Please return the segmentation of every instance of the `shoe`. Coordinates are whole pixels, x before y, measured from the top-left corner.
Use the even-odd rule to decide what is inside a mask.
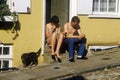
[[[74,59],[69,59],[70,62],[75,62]]]
[[[55,55],[51,55],[52,60],[56,61],[56,59]]]
[[[86,57],[80,57],[82,58],[78,57],[76,58],[79,59],[85,60],[89,58]]]
[[[57,57],[58,62],[61,63],[63,61],[61,59]]]
[[[57,57],[57,60],[60,64],[62,61],[57,55],[57,54],[54,55]]]

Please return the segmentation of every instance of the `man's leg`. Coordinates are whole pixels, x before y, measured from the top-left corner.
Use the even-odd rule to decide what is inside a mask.
[[[68,47],[69,57],[69,61],[74,62],[74,42],[72,38],[68,38],[64,41],[67,43]]]
[[[84,39],[81,39],[80,44],[78,50],[78,59],[81,58],[85,57],[84,56],[84,52],[86,45],[86,38],[82,38]]]

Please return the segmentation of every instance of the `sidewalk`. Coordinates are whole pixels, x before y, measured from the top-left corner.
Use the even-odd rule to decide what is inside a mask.
[[[120,64],[120,57],[119,59],[120,53],[120,48],[115,48],[113,49],[100,51],[96,52],[92,51],[91,50],[92,56],[88,56],[88,59],[86,60],[80,60],[76,59],[76,55],[75,58],[75,62],[69,62],[68,59],[68,55],[67,53],[62,55],[63,56],[62,59],[63,60],[62,63],[57,63],[59,62],[48,64],[49,63],[44,64],[40,64],[36,66],[29,68],[31,67],[25,68],[19,68],[19,70],[4,72],[0,72],[0,80],[57,80],[62,79],[62,80],[68,77],[74,76],[79,74],[79,75],[83,73],[84,72],[95,71],[93,70],[103,69],[107,67],[119,66]]]

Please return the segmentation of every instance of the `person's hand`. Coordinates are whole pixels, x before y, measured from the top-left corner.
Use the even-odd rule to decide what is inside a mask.
[[[84,38],[85,36],[85,34],[81,34],[77,37],[80,39]]]
[[[63,32],[64,35],[68,34],[66,33],[68,32]]]
[[[66,37],[67,32],[63,32],[64,37]]]

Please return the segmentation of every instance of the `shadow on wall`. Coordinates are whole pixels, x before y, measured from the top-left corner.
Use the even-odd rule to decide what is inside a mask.
[[[16,35],[12,38],[14,40],[19,36],[18,31],[20,31],[21,27],[19,26],[21,26],[18,20],[17,23],[16,21],[14,25],[12,22],[0,22],[0,30],[11,30],[11,34],[12,33]]]

